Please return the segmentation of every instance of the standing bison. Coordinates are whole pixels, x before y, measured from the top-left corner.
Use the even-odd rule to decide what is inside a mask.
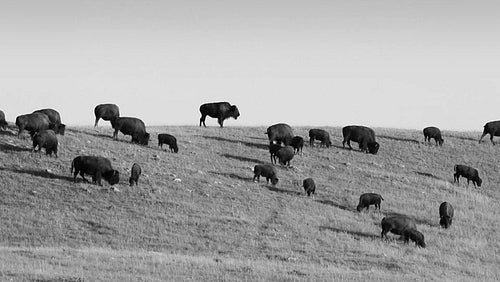
[[[418,246],[424,248],[426,247],[424,236],[422,233],[415,229],[406,229],[402,232],[403,240],[406,242],[404,243],[408,243],[410,239]]]
[[[103,178],[111,185],[117,184],[119,181],[119,172],[113,169],[110,162],[108,158],[97,156],[78,156],[73,159],[71,166],[71,172],[74,173],[74,182],[76,182],[76,178],[79,173],[86,182],[89,181],[84,177],[84,173],[92,176],[92,182],[102,186],[101,179]]]
[[[271,126],[267,128],[266,134],[268,135],[269,142],[272,143],[282,143],[286,145],[290,145],[292,140],[294,136],[292,128],[287,124],[282,123],[278,123]]]
[[[132,143],[137,143],[143,145],[147,145],[149,140],[150,134],[146,132],[144,122],[138,118],[130,117],[120,117],[111,121],[112,126],[114,130],[113,139],[117,140],[118,131],[122,132],[125,135],[132,135]]]
[[[294,149],[294,153],[297,154],[300,152],[300,155],[302,155],[302,151],[304,144],[304,139],[300,136],[294,136],[291,141],[290,146],[292,146]]]
[[[310,196],[310,194],[313,194],[314,196],[316,187],[314,180],[311,178],[307,178],[303,180],[303,187],[308,196]]]
[[[410,239],[415,242],[417,246],[424,248],[426,247],[423,234],[418,231],[416,227],[415,221],[411,218],[407,216],[403,215],[389,215],[391,216],[384,217],[381,222],[382,229],[381,236],[383,239],[384,235],[387,239],[387,233],[390,232],[402,236],[405,242],[408,242]]]
[[[294,148],[290,146],[287,146],[280,148],[275,154],[278,159],[280,164],[286,166],[290,166],[290,162],[293,158],[294,156]]]
[[[467,185],[469,185],[469,181],[472,180],[475,188],[477,183],[477,187],[481,187],[482,181],[483,180],[479,177],[477,169],[464,165],[455,165],[454,168],[455,173],[454,176],[454,182],[460,183],[459,182],[459,180],[460,176],[465,177],[467,180]]]
[[[30,134],[32,138],[35,133],[40,131],[49,129],[51,124],[49,119],[47,115],[40,113],[33,113],[29,114],[21,115],[16,118],[16,125],[18,128],[18,138],[24,130],[27,130]]]
[[[436,127],[427,127],[423,129],[424,138],[424,142],[431,142],[431,138],[435,140],[436,145],[442,146],[442,145],[444,141],[442,137],[440,129]]]
[[[51,156],[53,152],[54,153],[56,158],[58,157],[58,141],[56,135],[54,131],[49,129],[50,130],[45,130],[35,133],[32,139],[33,143],[33,151],[36,151],[37,146],[39,152],[43,148],[45,148],[46,154]]]
[[[34,111],[33,113],[41,113],[46,115],[49,119],[50,124],[50,128],[53,129],[56,134],[64,135],[65,131],[65,125],[61,123],[61,120],[59,112],[53,109],[48,108],[46,109],[42,109]]]
[[[357,207],[357,211],[360,212],[365,208],[366,208],[368,212],[370,204],[375,206],[375,210],[378,208],[380,212],[380,205],[382,200],[384,200],[380,194],[372,193],[365,193],[361,195],[359,199],[359,203]]]
[[[265,164],[259,164],[254,166],[254,175],[253,179],[254,183],[256,179],[258,181],[260,180],[260,176],[266,177],[266,180],[268,184],[270,180],[272,184],[272,185],[276,185],[278,183],[277,172],[274,167],[273,165]]]
[[[321,145],[319,146],[323,147],[323,146],[328,148],[329,147],[333,144],[332,143],[330,140],[330,136],[328,132],[322,129],[310,129],[309,132],[310,142],[310,146],[313,147],[314,147],[314,141],[316,140],[321,141]]]
[[[8,124],[6,121],[5,115],[3,111],[0,110],[0,128],[5,129]]]
[[[375,140],[375,135],[374,131],[370,128],[363,126],[357,126],[353,125],[347,126],[342,128],[343,138],[344,138],[342,143],[344,148],[347,141],[348,147],[352,150],[350,143],[351,140],[359,143],[359,147],[363,153],[364,152],[373,154],[377,154],[379,148],[379,144]]]
[[[454,215],[454,210],[453,206],[449,203],[448,202],[445,202],[441,203],[439,208],[440,220],[440,225],[444,228],[448,228],[451,226],[453,217]]]
[[[100,104],[95,107],[94,111],[95,117],[95,123],[94,127],[96,127],[100,118],[101,119],[108,121],[112,121],[119,117],[120,117],[119,108],[117,105],[113,104]]]
[[[129,185],[132,186],[133,186],[135,182],[136,187],[138,184],[139,177],[141,174],[141,167],[139,164],[135,163],[134,163],[131,170],[131,175],[129,179]]]
[[[178,153],[177,139],[173,136],[169,134],[163,133],[165,134],[158,134],[158,145],[161,149],[164,144],[165,144],[169,145],[170,151],[176,153]]]
[[[201,115],[199,127],[200,125],[206,127],[205,120],[207,115],[213,118],[217,118],[219,124],[222,129],[223,123],[225,119],[232,117],[236,120],[240,115],[239,111],[236,105],[231,105],[227,102],[215,102],[213,103],[206,103],[201,105],[199,109]]]
[[[495,136],[500,136],[500,120],[498,121],[492,121],[485,124],[484,127],[483,132],[479,140],[479,142],[480,144],[483,138],[486,134],[490,134],[490,140],[493,145],[495,145],[495,141],[494,143],[493,138]]]

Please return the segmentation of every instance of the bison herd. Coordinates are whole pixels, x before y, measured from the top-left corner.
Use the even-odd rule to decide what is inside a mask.
[[[277,160],[281,166],[288,167],[296,154],[302,154],[304,143],[304,137],[294,135],[292,127],[284,123],[279,123],[268,127],[266,132],[269,142],[270,164],[256,164],[253,169],[253,181],[259,181],[261,176],[273,185],[278,185],[278,173],[275,166]],[[15,123],[18,129],[18,138],[25,131],[29,132],[33,145],[32,151],[40,151],[43,147],[47,155],[58,157],[58,142],[57,135],[64,135],[66,126],[61,122],[60,114],[55,109],[41,109],[17,117]],[[150,136],[142,120],[135,117],[121,117],[119,107],[114,104],[99,104],[94,109],[95,119],[94,128],[98,125],[99,119],[109,121],[114,131],[112,135],[113,139],[118,140],[118,132],[131,136],[131,142],[147,146]],[[78,173],[86,181],[85,174],[90,175],[94,184],[102,185],[102,178],[112,185],[119,183],[120,173],[112,167],[110,160],[100,156],[76,156],[71,163],[71,171],[75,183]],[[405,242],[412,241],[420,247],[425,247],[424,235],[417,230],[415,220],[410,217],[398,214],[384,217],[381,222],[382,231],[381,235],[382,239],[390,232],[401,236]],[[352,151],[351,141],[358,143],[360,151],[376,155],[380,148],[374,130],[364,126],[350,125],[342,128],[342,148],[347,143],[348,148]],[[205,121],[207,116],[217,119],[219,126],[223,127],[224,120],[231,117],[237,119],[240,115],[237,106],[224,102],[202,104],[199,109],[201,115],[199,126],[206,126]],[[460,176],[466,178],[468,185],[471,180],[474,186],[481,187],[482,182],[477,169],[464,165],[454,165],[454,182],[459,183]],[[309,147],[315,147],[315,141],[320,141],[320,147],[328,148],[332,146],[330,135],[327,131],[317,128],[309,129]],[[356,209],[360,212],[372,205],[380,211],[380,207],[383,197],[375,193],[364,193],[359,198],[359,202]],[[451,226],[454,213],[454,209],[450,203],[444,201],[439,207],[440,224],[444,229]],[[423,129],[424,142],[430,142],[433,138],[437,146],[442,146],[444,142],[440,129],[436,127],[427,127]],[[178,153],[179,150],[176,137],[166,133],[160,133],[158,137],[158,147],[163,150],[163,145],[168,145],[171,152]],[[490,134],[491,142],[494,146],[493,136],[500,136],[500,121],[493,121],[485,124],[479,143],[486,134]],[[302,183],[306,196],[315,195],[316,185],[312,178],[305,178]],[[140,164],[134,163],[131,169],[131,175],[129,179],[130,186],[137,185],[141,171]],[[5,129],[7,125],[4,112],[0,110],[0,128]]]

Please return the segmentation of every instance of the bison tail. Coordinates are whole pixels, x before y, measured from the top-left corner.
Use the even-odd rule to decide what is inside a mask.
[[[73,173],[74,169],[74,159],[71,163],[71,171],[69,172]]]
[[[381,196],[380,195],[381,200],[383,200],[385,199]]]

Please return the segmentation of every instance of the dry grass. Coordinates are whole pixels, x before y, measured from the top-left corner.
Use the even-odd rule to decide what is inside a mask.
[[[0,133],[0,241],[0,280],[89,281],[242,280],[386,280],[436,279],[499,281],[499,220],[497,214],[500,195],[496,187],[500,180],[500,148],[487,142],[477,144],[479,133],[445,132],[445,145],[441,148],[424,144],[420,131],[376,128],[381,150],[377,156],[341,149],[341,128],[327,128],[334,143],[332,149],[304,147],[304,154],[293,159],[291,168],[278,167],[280,183],[275,187],[252,182],[252,169],[255,164],[269,162],[265,127],[200,128],[196,127],[150,127],[153,139],[148,147],[129,144],[130,137],[119,135],[120,141],[112,141],[110,125],[102,125],[97,129],[86,127],[69,129],[60,139],[59,159],[31,153],[29,139],[22,140],[6,132]],[[101,187],[82,182],[73,183],[69,170],[72,158],[84,154],[105,155],[121,173],[121,180],[114,190],[106,183]],[[387,214],[395,212],[414,216],[428,246],[425,250],[404,244],[393,235],[389,241],[380,240],[380,220]],[[482,188],[453,184],[453,164],[462,163],[478,168],[484,184]],[[382,212],[357,213],[355,209],[360,193],[375,192],[383,194]],[[455,206],[455,220],[449,230],[439,228],[438,206],[445,200]],[[160,150],[156,145],[157,133],[170,133],[178,138],[179,154]],[[143,171],[138,187],[128,187],[130,168],[134,162],[140,163]],[[300,186],[302,179],[313,176],[317,185],[317,195],[308,199]],[[306,137],[308,128],[295,128],[296,134]]]

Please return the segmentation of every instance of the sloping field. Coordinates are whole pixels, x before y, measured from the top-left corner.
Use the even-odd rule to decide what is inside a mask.
[[[356,280],[399,281],[403,280],[496,281],[500,279],[499,201],[500,165],[500,146],[493,146],[489,141],[478,144],[479,132],[444,132],[445,143],[441,148],[423,143],[421,131],[374,128],[381,146],[378,156],[342,149],[341,128],[327,127],[333,142],[331,149],[305,146],[303,155],[296,155],[290,168],[278,167],[280,181],[276,187],[252,181],[254,164],[270,162],[265,127],[148,127],[153,139],[147,147],[131,144],[129,136],[119,135],[119,141],[111,140],[112,130],[107,122],[96,129],[89,127],[67,128],[65,136],[60,136],[59,159],[31,152],[30,138],[19,139],[9,131],[0,133],[0,280],[73,281],[98,281],[261,280],[283,281],[296,280]],[[104,181],[102,187],[83,182],[79,176],[74,184],[70,170],[71,160],[78,155],[99,155],[107,157],[121,174],[121,183],[112,187]],[[404,243],[391,233],[388,241],[380,239],[380,220],[389,213],[408,214],[416,219],[418,228],[425,236],[427,248],[423,249]],[[454,164],[466,164],[478,169],[484,185],[476,189],[462,178],[460,185],[452,183]],[[359,195],[366,192],[380,193],[384,198],[381,211],[356,212]],[[438,204],[447,200],[456,208],[452,228],[445,230],[439,226]],[[170,133],[178,138],[179,154],[156,147],[158,133]],[[134,162],[141,164],[143,173],[137,187],[127,186],[130,169]],[[315,197],[306,197],[300,183],[307,177],[314,178],[317,188]],[[306,139],[308,128],[295,128],[295,133]]]

